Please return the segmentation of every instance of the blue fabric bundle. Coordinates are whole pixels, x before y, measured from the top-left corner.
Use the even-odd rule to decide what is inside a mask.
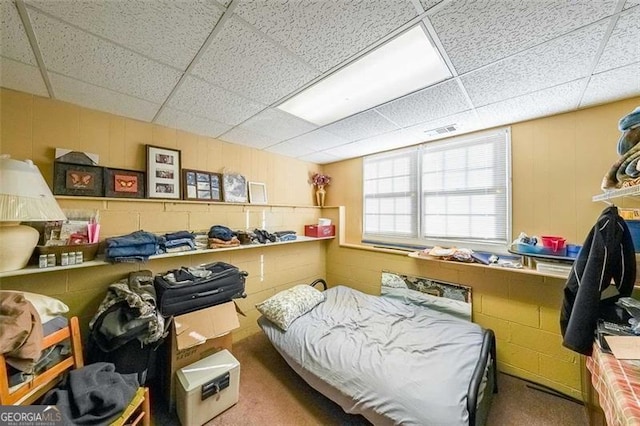
[[[148,257],[157,253],[159,248],[157,236],[148,232],[142,231],[136,231],[132,233],[122,236],[106,238],[106,249],[105,256],[107,260],[114,262],[137,262],[146,261]]]
[[[619,130],[623,132],[632,128],[640,124],[640,107],[637,107],[630,113],[621,119],[618,124]]]

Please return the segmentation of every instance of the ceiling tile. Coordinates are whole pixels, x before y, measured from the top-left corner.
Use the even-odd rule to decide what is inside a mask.
[[[28,4],[87,31],[113,41],[134,51],[166,64],[185,70],[204,42],[221,16],[222,9],[206,0],[177,1],[173,0],[129,1],[95,0],[91,1],[49,0],[27,0]]]
[[[442,0],[420,0],[420,3],[424,10],[426,11],[430,9],[434,6],[442,2]]]
[[[368,154],[387,150],[396,149],[417,144],[425,140],[423,136],[415,132],[405,129],[401,129],[356,142],[362,146],[364,151]]]
[[[195,116],[173,109],[166,107],[164,107],[155,121],[156,123],[170,127],[179,129],[201,135],[213,137],[217,137],[223,133],[231,129],[231,126],[208,119]]]
[[[284,112],[274,108],[270,108],[260,112],[241,124],[243,128],[259,133],[272,136],[276,139],[283,141],[311,131],[317,128],[317,126]]]
[[[476,109],[484,128],[513,123],[551,115],[570,110],[574,110],[577,108],[583,88],[585,83],[585,79],[580,79],[575,81],[521,96],[489,105]]]
[[[180,73],[171,68],[148,59],[131,51],[94,36],[37,12],[29,11],[47,69],[63,75],[153,102],[160,103],[164,101],[179,79]]]
[[[268,105],[278,100],[317,77],[321,74],[275,45],[270,41],[249,28],[238,19],[229,19],[193,68],[192,72],[203,79],[246,97]]]
[[[338,136],[349,141],[354,141],[385,133],[399,128],[398,126],[383,117],[374,110],[370,110],[355,115],[323,127],[323,129]]]
[[[576,0],[572,1],[556,0],[534,1],[492,1],[459,0],[448,2],[428,17],[459,75],[550,40],[596,21],[610,15],[614,12],[617,0]]]
[[[314,151],[307,148],[300,144],[290,141],[285,141],[269,147],[265,149],[266,151],[277,154],[294,157],[295,158],[306,155],[312,154]]]
[[[407,127],[419,123],[450,115],[471,108],[469,103],[460,86],[456,80],[450,80],[434,86],[424,89],[376,108],[377,111],[401,127]]]
[[[223,89],[192,77],[187,76],[171,98],[167,104],[169,107],[230,125],[236,125],[257,113],[265,107],[243,98]]]
[[[49,98],[49,94],[38,67],[29,65],[6,58],[0,59],[0,86],[15,90],[21,91]]]
[[[345,0],[339,1],[289,0],[263,1],[241,0],[233,12],[278,43],[303,58],[318,70],[325,71],[337,65],[417,16],[416,10],[410,1],[384,0]]]
[[[460,77],[475,106],[478,107],[575,80],[587,74],[593,62],[599,46],[605,33],[608,22],[604,21],[572,33]]]
[[[640,7],[636,7],[620,14],[614,29],[609,38],[594,73],[599,73],[611,69],[616,68],[633,63],[640,58]]]
[[[592,76],[590,80],[582,100],[580,107],[585,107],[614,101],[640,95],[640,61],[630,65]]]
[[[311,154],[305,155],[298,157],[298,159],[303,161],[310,162],[318,164],[326,164],[338,161],[343,159],[323,152],[316,152]]]
[[[238,126],[220,136],[219,139],[228,142],[247,146],[258,149],[262,149],[274,145],[279,142],[277,139],[268,136],[253,132],[240,126]]]
[[[12,1],[0,0],[0,23],[2,30],[0,34],[1,57],[10,58],[31,65],[37,65],[35,57],[16,7]]]
[[[311,151],[319,151],[348,143],[350,142],[322,129],[318,129],[313,131],[288,140],[288,142],[294,143],[303,147]]]
[[[152,120],[160,107],[160,104],[156,104],[137,98],[129,96],[100,87],[82,82],[54,73],[50,73],[50,79],[56,98],[68,102],[85,107],[103,111],[148,122]]]
[[[640,5],[640,0],[627,0],[627,1],[625,4],[624,9],[628,9],[628,8]]]

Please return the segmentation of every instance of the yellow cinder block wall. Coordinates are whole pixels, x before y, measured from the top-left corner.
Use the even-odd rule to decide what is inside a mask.
[[[212,225],[221,224],[234,229],[266,228],[270,231],[293,230],[303,236],[304,224],[317,223],[321,209],[314,207],[314,193],[308,176],[322,169],[317,165],[153,124],[138,121],[12,90],[0,89],[0,152],[16,159],[33,159],[50,185],[53,178],[53,163],[55,148],[66,148],[99,154],[101,166],[140,170],[145,170],[145,143],[181,150],[182,167],[213,172],[238,172],[249,180],[266,183],[269,206],[120,199],[88,199],[81,197],[61,197],[58,202],[64,209],[92,209],[100,212],[101,238],[126,234],[140,229],[159,234],[180,230],[208,230]],[[246,286],[248,298],[238,301],[248,317],[241,317],[241,328],[234,333],[234,341],[258,331],[254,304],[282,289],[325,276],[325,241],[289,245],[152,260],[144,264],[121,264],[11,277],[0,278],[0,289],[19,289],[58,297],[70,306],[71,313],[80,317],[84,333],[104,294],[108,285],[127,276],[129,272],[145,269],[160,273],[183,266],[191,266],[222,260],[250,272]]]
[[[376,252],[330,244],[327,255],[327,274],[330,285],[345,284],[372,294],[380,294],[380,271],[387,270],[411,274],[472,286],[474,320],[496,332],[499,370],[540,383],[579,399],[584,399],[583,392],[587,385],[581,381],[581,356],[562,347],[559,325],[559,316],[565,280],[459,264],[409,258],[405,255]],[[600,106],[512,125],[512,239],[522,231],[530,235],[562,235],[570,242],[581,244],[606,204],[592,202],[592,196],[600,193],[601,179],[617,159],[616,146],[620,133],[617,127],[618,120],[640,104],[640,98],[633,98]],[[362,158],[327,164],[323,170],[333,178],[327,197],[328,204],[345,206],[346,217],[342,225],[347,243],[360,244],[362,231]],[[621,207],[638,207],[638,202],[630,197],[614,201]]]

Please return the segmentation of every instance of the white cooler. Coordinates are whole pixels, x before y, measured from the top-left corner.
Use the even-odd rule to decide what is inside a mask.
[[[237,403],[239,396],[239,386],[240,364],[228,350],[223,350],[187,366],[177,371],[176,407],[178,416],[183,426],[200,426],[230,407]]]

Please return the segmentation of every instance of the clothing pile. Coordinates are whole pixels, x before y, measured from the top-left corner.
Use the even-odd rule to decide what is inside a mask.
[[[215,225],[210,228],[208,235],[208,245],[210,249],[219,248],[234,247],[240,245],[240,241],[235,234],[231,229],[225,226],[221,225]]]
[[[612,189],[640,184],[640,166],[639,162],[640,158],[640,107],[638,107],[621,119],[618,124],[618,128],[622,133],[617,145],[617,152],[620,157],[612,166],[603,179],[601,187],[604,190]]]
[[[160,238],[160,249],[166,253],[171,253],[187,251],[191,251],[196,249],[194,234],[187,231],[177,231],[179,232],[169,233]]]
[[[9,367],[25,373],[31,373],[41,354],[42,349],[43,329],[40,317],[32,303],[25,299],[23,293],[0,292],[0,351],[4,356]]]
[[[116,263],[121,262],[142,262],[148,260],[149,256],[159,253],[159,240],[157,236],[151,233],[140,230],[123,236],[107,238],[105,241],[106,245],[105,256],[106,260]]]

